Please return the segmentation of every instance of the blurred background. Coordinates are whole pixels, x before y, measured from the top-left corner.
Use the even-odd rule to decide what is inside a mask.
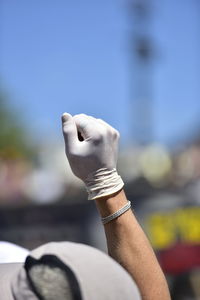
[[[85,113],[105,120],[120,131],[121,139],[118,169],[125,182],[126,193],[139,220],[151,242],[169,282],[172,299],[200,299],[200,117],[200,0],[152,0],[50,1],[0,0],[0,7],[0,240],[12,242],[30,249],[50,240],[69,240],[87,243],[106,251],[105,240],[102,227],[93,203],[87,201],[87,195],[81,182],[72,174],[65,156],[60,121],[60,117],[64,111],[72,114]]]

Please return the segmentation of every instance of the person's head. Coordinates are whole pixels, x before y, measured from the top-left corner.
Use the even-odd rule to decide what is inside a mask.
[[[125,300],[140,299],[138,290],[134,282],[128,273],[123,268],[107,255],[96,249],[86,245],[69,242],[58,242],[56,243],[48,243],[32,251],[25,261],[25,264],[20,263],[12,264],[0,264],[0,289],[2,299],[7,300],[61,300],[102,300],[106,299],[115,300]]]

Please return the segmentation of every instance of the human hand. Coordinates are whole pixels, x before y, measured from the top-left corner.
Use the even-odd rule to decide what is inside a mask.
[[[116,170],[118,147],[119,134],[118,131],[102,120],[91,117],[83,114],[77,115],[73,117],[69,114],[66,113],[62,116],[63,132],[65,143],[66,154],[73,173],[82,180],[83,180],[86,185],[90,198],[94,199],[101,196],[106,193],[116,192],[117,186],[122,188],[123,184],[121,177],[117,174]],[[78,131],[82,137],[82,142],[78,136]]]

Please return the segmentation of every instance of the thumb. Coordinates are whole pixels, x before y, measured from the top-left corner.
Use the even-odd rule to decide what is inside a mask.
[[[68,113],[64,113],[62,116],[62,123],[63,135],[65,140],[66,152],[69,153],[78,141],[77,128],[72,116]]]

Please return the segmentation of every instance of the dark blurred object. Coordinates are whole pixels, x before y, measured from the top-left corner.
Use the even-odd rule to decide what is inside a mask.
[[[80,242],[90,244],[91,242],[88,231],[91,219],[96,210],[92,202],[88,202],[83,204],[67,204],[69,205],[61,204],[54,204],[48,205],[32,206],[1,208],[0,213],[0,240],[12,242],[26,248],[31,249],[50,241],[69,241]]]
[[[172,300],[199,300],[200,298],[200,268],[195,268],[197,269],[194,269],[189,272],[184,273],[180,275],[175,278],[172,284],[171,291],[171,296]]]

